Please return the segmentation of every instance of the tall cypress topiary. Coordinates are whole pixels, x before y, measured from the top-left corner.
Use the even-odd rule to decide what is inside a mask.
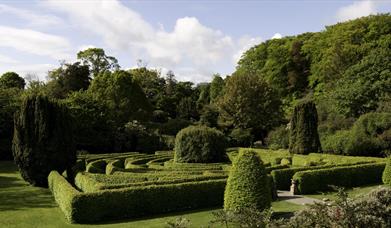
[[[391,157],[388,157],[387,160],[386,166],[383,172],[382,179],[382,180],[384,184],[390,186],[391,188]]]
[[[33,95],[24,99],[19,112],[15,114],[14,121],[14,135],[12,148],[15,161],[23,178],[33,185],[43,187],[47,186],[47,177],[50,171],[55,170],[62,172],[73,164],[76,159],[76,154],[72,132],[72,123],[65,107],[54,101],[49,100],[47,97],[40,95]]]
[[[239,154],[233,163],[227,182],[224,197],[224,210],[233,211],[240,211],[247,208],[255,208],[259,210],[263,210],[269,208],[271,204],[271,187],[262,161],[254,151],[248,150],[239,151]]]
[[[292,153],[303,154],[307,154],[311,152],[321,152],[321,146],[317,129],[318,125],[318,121],[317,110],[315,104],[310,100],[306,100],[301,102],[295,106],[292,118],[290,124],[290,134],[289,151]]]

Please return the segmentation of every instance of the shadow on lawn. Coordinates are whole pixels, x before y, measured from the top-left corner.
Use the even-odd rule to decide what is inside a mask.
[[[46,208],[57,207],[48,189],[30,186],[27,182],[23,181],[18,173],[13,174],[12,170],[16,170],[16,165],[8,166],[7,172],[0,172],[0,211],[15,210],[25,210],[31,208]],[[4,162],[1,163],[4,164]]]

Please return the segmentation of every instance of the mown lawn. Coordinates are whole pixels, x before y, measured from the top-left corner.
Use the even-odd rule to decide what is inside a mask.
[[[165,227],[167,221],[174,220],[178,217],[182,216],[190,220],[192,227],[207,227],[209,222],[213,217],[212,212],[219,209],[210,209],[156,216],[134,220],[118,221],[103,224],[81,225],[69,224],[56,204],[49,190],[48,189],[29,186],[21,177],[15,166],[12,162],[0,162],[0,227],[21,227],[25,228],[34,227],[107,227],[142,227],[144,228]],[[284,214],[301,209],[304,206],[297,205],[282,201],[277,201],[272,204],[273,210],[279,214]]]

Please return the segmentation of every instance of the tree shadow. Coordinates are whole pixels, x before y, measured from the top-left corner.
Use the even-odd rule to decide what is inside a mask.
[[[51,194],[49,190],[44,188],[34,187],[30,185],[21,178],[19,174],[15,165],[11,162],[1,162],[0,165],[3,168],[0,168],[0,211],[15,210],[26,210],[32,208],[45,208],[56,207],[56,205]]]

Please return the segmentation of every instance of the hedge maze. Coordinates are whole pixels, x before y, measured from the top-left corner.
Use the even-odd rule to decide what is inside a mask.
[[[178,163],[174,161],[174,153],[170,151],[159,151],[154,154],[145,154],[134,152],[115,154],[80,155],[76,164],[71,171],[61,174],[53,170],[48,177],[49,186],[59,206],[68,220],[74,223],[94,223],[107,220],[131,218],[184,210],[213,207],[222,207],[224,202],[224,191],[231,166],[231,162],[213,163]],[[264,150],[255,150],[264,163],[268,181],[273,189],[272,198],[275,199],[275,189],[288,190],[293,179],[297,182],[299,193],[311,193],[328,189],[329,185],[352,187],[375,183],[380,183],[385,164],[385,158],[354,157],[320,154],[292,155],[285,151],[272,152]],[[232,161],[237,155],[237,150],[228,152],[228,156]]]

